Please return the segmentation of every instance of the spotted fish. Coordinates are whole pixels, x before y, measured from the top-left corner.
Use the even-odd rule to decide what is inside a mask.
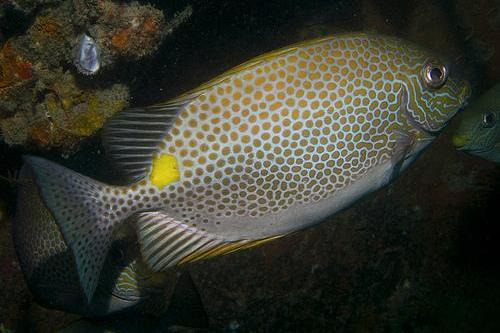
[[[39,303],[47,307],[87,316],[102,316],[119,313],[125,311],[159,316],[164,314],[171,300],[170,296],[177,286],[177,274],[156,273],[149,270],[142,261],[135,244],[135,232],[129,232],[130,226],[124,226],[115,232],[109,252],[105,261],[98,285],[91,302],[87,304],[86,297],[82,292],[74,259],[53,217],[40,198],[38,190],[32,180],[32,173],[27,167],[23,167],[19,175],[18,184],[18,203],[13,232],[15,247],[28,287]]]
[[[453,137],[453,143],[458,150],[463,151],[471,155],[478,156],[493,162],[500,163],[500,84],[497,84],[468,106],[461,115],[461,119],[459,127]]]
[[[430,143],[464,103],[469,94],[469,85],[459,80],[449,66],[431,53],[401,39],[367,34],[347,34],[308,41],[260,56],[173,100],[152,106],[125,110],[106,124],[103,139],[108,154],[131,180],[131,186],[113,186],[104,184],[37,157],[25,157],[34,172],[44,201],[53,214],[74,255],[81,283],[88,297],[92,296],[115,229],[132,215],[144,259],[154,271],[163,271],[173,266],[232,252],[261,244],[317,223],[353,203],[363,196],[387,184],[413,161],[420,151]]]

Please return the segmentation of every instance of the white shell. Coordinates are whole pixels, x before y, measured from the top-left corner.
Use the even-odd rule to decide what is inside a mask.
[[[82,34],[80,38],[79,44],[74,63],[80,73],[87,75],[92,75],[96,73],[100,68],[100,56],[98,48],[96,43],[94,39],[86,34]]]

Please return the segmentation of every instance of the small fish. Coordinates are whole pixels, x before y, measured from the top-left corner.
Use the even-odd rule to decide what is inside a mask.
[[[105,125],[103,139],[107,152],[132,183],[128,186],[106,185],[41,158],[26,155],[25,160],[34,173],[43,201],[54,216],[74,256],[81,284],[88,299],[92,298],[115,231],[131,217],[144,260],[154,272],[165,271],[174,266],[233,252],[261,244],[318,223],[352,204],[365,195],[383,187],[404,170],[437,135],[464,104],[470,93],[469,84],[458,79],[447,64],[430,53],[402,39],[360,33],[334,36],[305,42],[262,55],[229,71],[194,90],[162,104],[125,110]]]
[[[91,37],[84,33],[80,37],[78,46],[74,61],[74,63],[80,73],[87,75],[92,75],[96,73],[100,68],[101,62],[100,57],[100,53],[96,41]]]
[[[493,162],[500,163],[500,84],[497,84],[469,105],[460,115],[461,121],[458,129],[452,139],[455,146],[458,150],[463,151],[471,155],[478,156]]]

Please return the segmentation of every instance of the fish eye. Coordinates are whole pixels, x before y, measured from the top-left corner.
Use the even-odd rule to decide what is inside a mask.
[[[482,120],[482,124],[484,128],[490,128],[494,126],[496,121],[496,118],[494,113],[490,112],[483,114]]]
[[[428,61],[424,66],[421,75],[423,81],[425,85],[429,88],[435,89],[439,88],[444,85],[447,79],[448,75],[448,70],[445,66],[434,61]]]

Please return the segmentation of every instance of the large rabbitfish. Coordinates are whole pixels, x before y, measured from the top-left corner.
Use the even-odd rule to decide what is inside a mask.
[[[46,205],[54,216],[75,258],[81,284],[89,300],[93,294],[115,229],[127,220],[133,220],[144,259],[153,271],[162,271],[172,266],[232,252],[260,244],[317,223],[353,203],[361,197],[387,184],[413,161],[420,151],[430,143],[464,103],[469,94],[469,85],[457,79],[449,66],[433,54],[401,39],[358,33],[323,38],[301,43],[263,55],[233,69],[192,91],[170,101],[152,106],[125,110],[108,122],[104,129],[103,140],[109,155],[131,180],[131,186],[112,186],[101,183],[40,158],[27,157]]]

